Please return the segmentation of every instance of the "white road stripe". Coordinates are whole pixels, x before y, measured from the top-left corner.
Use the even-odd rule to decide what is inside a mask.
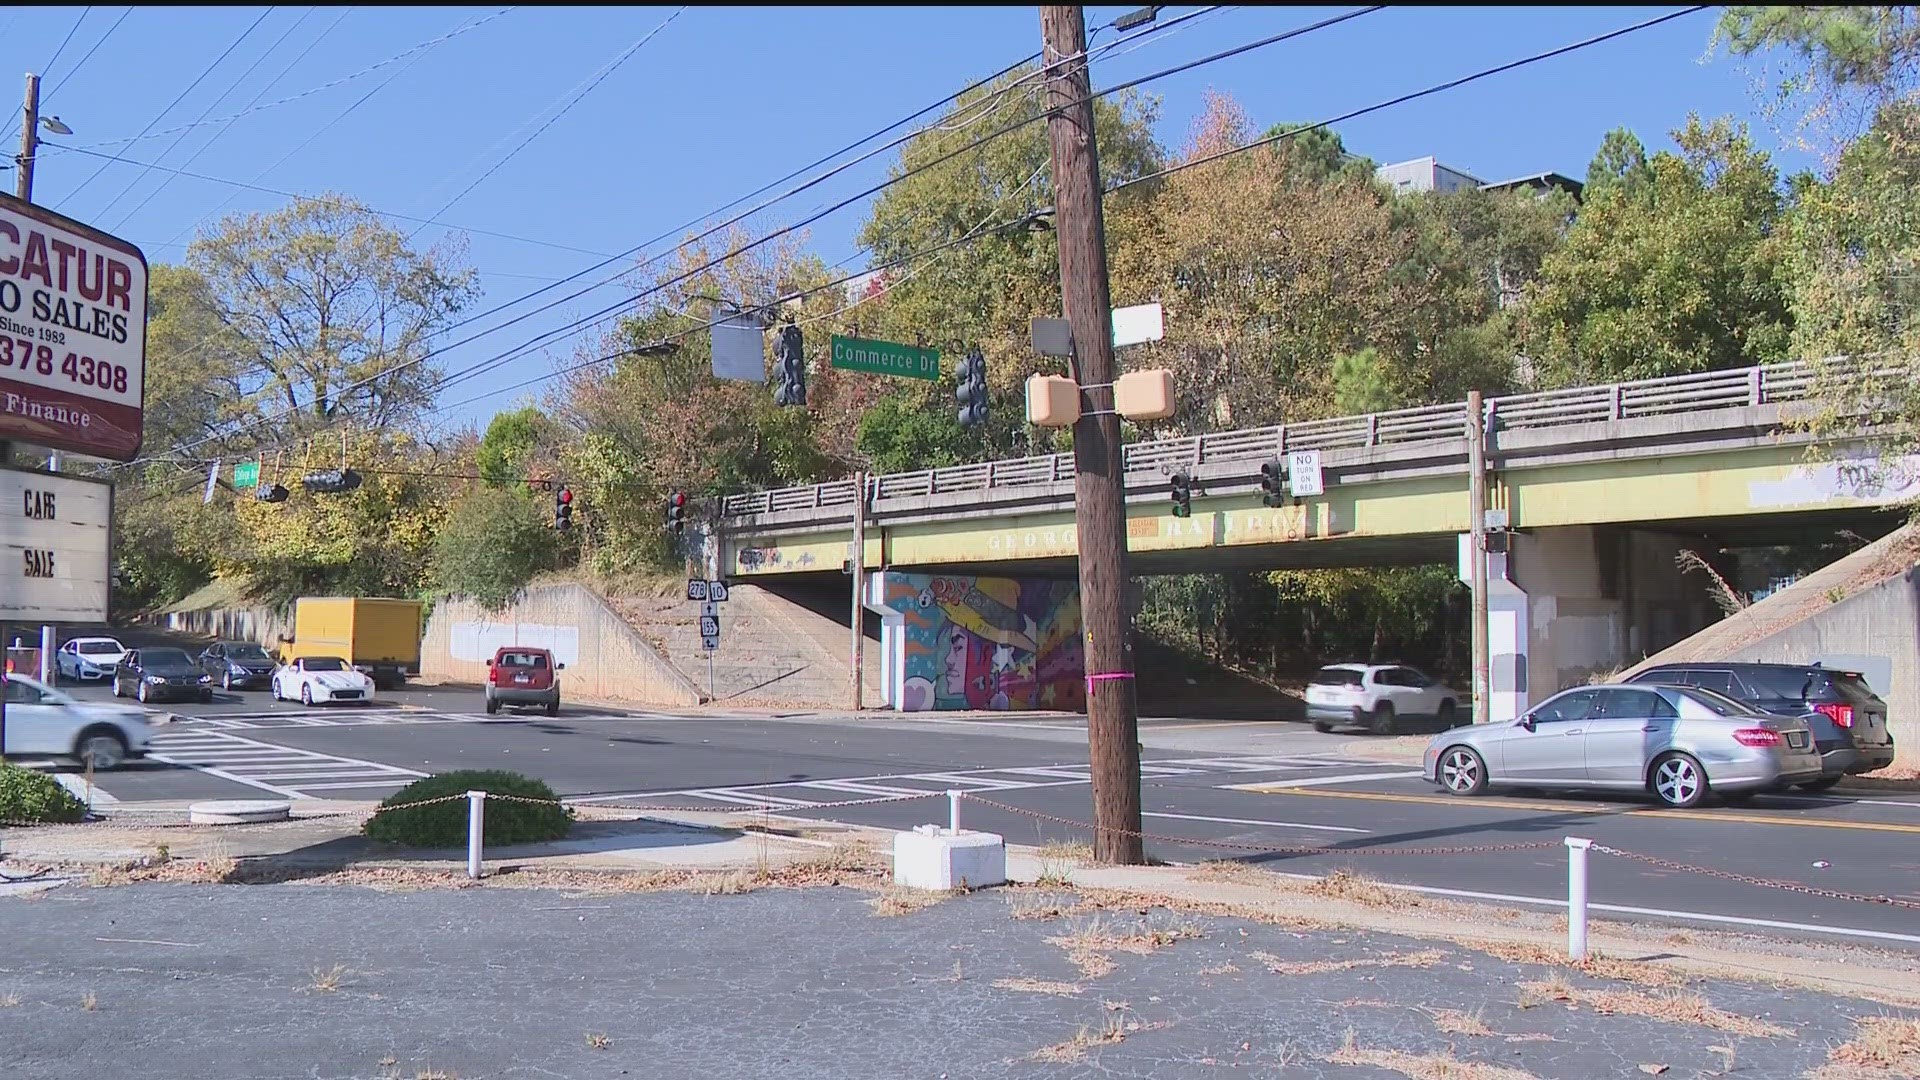
[[[1267,827],[1324,831],[1361,834],[1368,833],[1367,829],[1309,823],[1218,817],[1161,812],[1143,812],[1142,817],[1160,818]]]
[[[1295,788],[1346,784],[1389,779],[1420,777],[1424,775],[1420,770],[1381,772],[1324,777],[1311,777],[1283,781],[1263,782],[1248,784],[1222,785],[1223,789],[1257,792],[1279,788]]]

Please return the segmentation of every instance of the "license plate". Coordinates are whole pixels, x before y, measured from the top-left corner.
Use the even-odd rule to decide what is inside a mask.
[[[1788,733],[1788,745],[1793,748],[1798,749],[1804,749],[1808,744],[1809,735],[1805,732],[1796,731]]]
[[[530,682],[530,676],[522,674],[513,676],[513,681],[517,684],[525,684]]]
[[[359,691],[337,691],[331,696],[341,699],[356,699],[361,696]]]

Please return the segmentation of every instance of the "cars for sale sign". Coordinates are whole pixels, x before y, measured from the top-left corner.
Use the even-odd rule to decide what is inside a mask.
[[[0,440],[14,440],[117,461],[132,460],[141,445],[147,308],[147,266],[142,252],[132,244],[35,205],[0,194]]]

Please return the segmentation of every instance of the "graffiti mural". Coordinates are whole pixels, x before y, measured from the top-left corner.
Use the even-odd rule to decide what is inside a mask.
[[[887,573],[883,575],[883,605],[902,615],[897,633],[904,634],[902,669],[894,673],[895,700],[902,711],[1040,709],[1082,711],[1085,706],[1085,682],[1078,585],[1072,581]]]

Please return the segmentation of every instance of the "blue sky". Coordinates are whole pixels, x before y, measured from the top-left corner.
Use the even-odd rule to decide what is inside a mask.
[[[444,213],[444,222],[558,245],[468,233],[468,254],[485,292],[473,310],[497,305],[691,220],[1037,49],[1036,8],[688,8],[504,166],[500,161],[600,69],[674,14],[674,8],[517,8],[370,74],[237,119],[131,143],[99,145],[311,91],[503,10],[499,8],[91,8],[51,68],[47,66],[83,9],[23,7],[0,13],[0,34],[15,73],[47,70],[42,105],[76,132],[51,140],[290,192],[343,191],[382,211],[429,217],[490,168],[500,167]],[[1750,70],[1709,50],[1712,11],[1355,121],[1340,128],[1349,149],[1385,163],[1429,155],[1490,180],[1552,169],[1579,177],[1605,131],[1624,124],[1657,149],[1690,111],[1750,119],[1756,139],[1789,169],[1808,167],[1760,118]],[[1209,87],[1234,95],[1260,128],[1279,120],[1315,120],[1646,18],[1647,8],[1410,8],[1390,9],[1155,83],[1163,143],[1181,145]],[[140,243],[151,262],[178,261],[196,226],[228,213],[276,208],[279,197],[137,167],[98,159],[47,148],[39,159],[34,200]],[[1094,67],[1099,88],[1346,9],[1223,8]],[[614,285],[445,354],[440,362],[456,370],[620,298]],[[891,156],[882,156],[751,220],[764,232],[877,183]],[[573,340],[448,390],[449,404],[535,376],[572,356]],[[830,262],[850,256],[863,214],[854,206],[811,228],[812,246]],[[534,393],[538,386],[461,404],[448,419],[478,422]],[[1128,7],[1090,6],[1088,26],[1101,26]],[[169,112],[159,115],[231,45],[233,51]],[[490,317],[458,332],[462,337],[500,321]],[[421,243],[447,234],[427,226]]]

